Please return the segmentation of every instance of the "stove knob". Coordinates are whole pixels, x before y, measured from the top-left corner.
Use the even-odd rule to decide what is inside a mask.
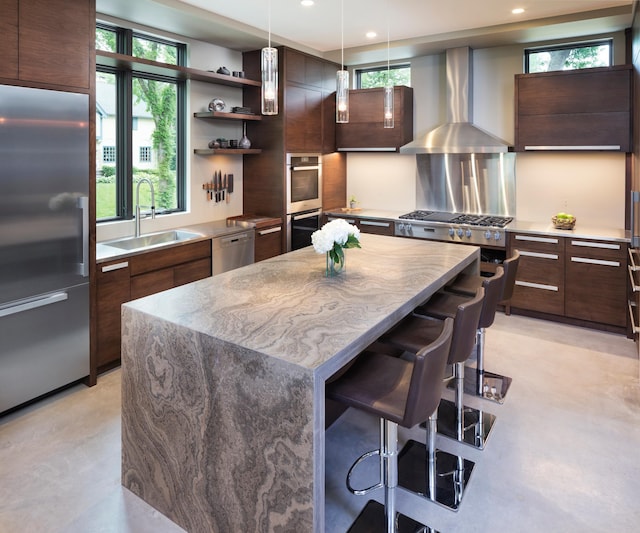
[[[467,229],[465,233],[466,237],[469,238],[472,236],[472,231],[469,229]]]
[[[496,231],[494,235],[494,239],[497,241],[499,241],[501,239],[501,235],[500,232]]]
[[[404,232],[404,223],[399,223],[397,227],[399,232]]]
[[[490,239],[492,238],[492,232],[490,230],[486,230],[484,234],[485,238],[489,240]]]
[[[461,228],[459,228],[456,233],[457,233],[458,236],[461,237],[463,236],[463,229]]]
[[[455,231],[454,228],[449,228],[448,231],[449,236],[453,237],[455,235]]]
[[[407,233],[412,233],[412,227],[410,223],[407,223],[406,225],[406,229]]]

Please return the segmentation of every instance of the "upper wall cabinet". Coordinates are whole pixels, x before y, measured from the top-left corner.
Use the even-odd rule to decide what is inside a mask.
[[[77,88],[88,90],[94,75],[93,56],[95,37],[95,9],[93,0],[81,0],[70,2],[63,0],[0,0],[0,47],[2,54],[0,61],[0,77],[36,84],[43,84]]]
[[[353,90],[349,91],[349,123],[336,124],[336,143],[339,151],[359,151],[363,150],[382,151],[397,151],[402,146],[413,140],[413,88],[404,86],[395,86],[394,91],[394,128],[383,128],[383,88]]]
[[[538,150],[609,150],[627,152],[632,150],[632,67],[628,65],[578,70],[515,75],[515,103],[516,107],[515,142],[515,151]]]

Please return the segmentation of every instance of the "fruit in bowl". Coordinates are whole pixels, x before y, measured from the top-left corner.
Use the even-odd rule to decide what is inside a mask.
[[[552,217],[552,222],[557,229],[571,229],[575,226],[576,218],[572,215],[564,212],[560,212]]]

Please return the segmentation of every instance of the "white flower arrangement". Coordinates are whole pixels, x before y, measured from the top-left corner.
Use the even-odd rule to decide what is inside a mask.
[[[349,223],[345,220],[340,218],[331,221],[326,224],[319,230],[315,231],[312,235],[312,243],[314,248],[317,253],[328,253],[330,258],[337,264],[343,264],[344,260],[344,248],[360,248],[360,230],[355,226]]]

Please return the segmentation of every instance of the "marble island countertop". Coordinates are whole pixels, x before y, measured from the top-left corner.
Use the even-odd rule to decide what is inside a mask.
[[[382,334],[460,272],[478,270],[479,251],[478,247],[362,234],[362,249],[347,249],[346,271],[333,278],[324,277],[325,258],[309,247],[124,304],[122,324],[122,484],[188,531],[324,532],[325,448],[325,381]]]

